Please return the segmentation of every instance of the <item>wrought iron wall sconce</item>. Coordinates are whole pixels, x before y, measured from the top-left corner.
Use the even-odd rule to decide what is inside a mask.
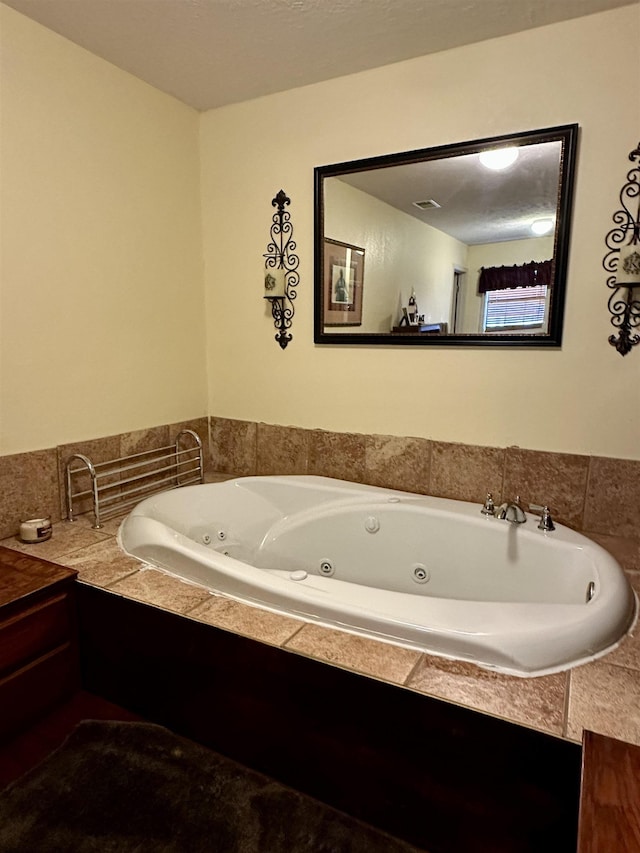
[[[273,216],[270,231],[270,241],[267,247],[267,251],[263,256],[265,260],[264,279],[264,298],[270,301],[272,315],[277,332],[275,339],[284,350],[293,336],[288,330],[291,328],[294,314],[294,301],[297,295],[299,256],[295,254],[296,244],[293,238],[293,227],[290,214],[284,207],[290,205],[290,198],[285,194],[284,190],[280,190],[271,202],[277,209]]]
[[[634,332],[640,325],[640,142],[637,148],[630,152],[629,159],[638,164],[627,173],[627,180],[620,192],[621,209],[615,212],[613,219],[615,226],[607,235],[605,241],[608,251],[603,260],[603,268],[611,274],[607,280],[607,286],[613,291],[610,296],[608,302],[612,325],[619,330],[617,335],[611,335],[608,340],[623,357],[640,341],[640,334]]]

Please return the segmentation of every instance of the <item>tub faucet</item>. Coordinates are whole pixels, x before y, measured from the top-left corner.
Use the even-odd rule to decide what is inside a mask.
[[[540,520],[538,526],[539,529],[549,532],[555,530],[555,525],[551,516],[550,510],[547,505],[542,506],[533,504],[529,504],[529,510],[531,511],[540,513]]]
[[[485,502],[481,510],[481,514],[488,516],[495,516],[495,506],[492,495],[489,491],[486,496]]]
[[[526,515],[520,503],[520,497],[517,495],[514,502],[503,502],[496,512],[496,518],[506,520],[515,524],[521,524],[526,522]]]

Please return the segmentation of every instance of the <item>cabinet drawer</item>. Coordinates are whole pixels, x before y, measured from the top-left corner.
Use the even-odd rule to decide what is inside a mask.
[[[57,703],[71,694],[77,685],[77,661],[74,647],[70,643],[66,643],[0,681],[0,740],[19,730],[25,729],[35,720]]]
[[[0,678],[54,648],[70,640],[71,630],[68,594],[62,594],[54,598],[41,602],[5,621],[0,623]]]

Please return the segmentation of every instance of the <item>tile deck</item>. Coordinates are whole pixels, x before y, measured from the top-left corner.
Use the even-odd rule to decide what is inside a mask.
[[[491,672],[469,663],[449,660],[253,607],[213,593],[209,590],[146,566],[122,553],[116,541],[118,519],[98,531],[92,530],[86,517],[71,523],[65,521],[54,524],[52,540],[35,545],[25,545],[12,536],[0,544],[78,569],[79,580],[180,614],[311,658],[560,737],[580,742],[584,728],[640,746],[640,627],[636,627],[613,652],[600,660],[554,675],[525,679]],[[640,595],[640,572],[629,572],[630,581]]]

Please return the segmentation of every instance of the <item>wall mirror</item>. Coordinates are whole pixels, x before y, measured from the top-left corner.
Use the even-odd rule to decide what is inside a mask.
[[[371,345],[559,346],[561,342],[578,126],[574,124],[324,166],[315,168],[315,227],[314,340],[318,344]]]

